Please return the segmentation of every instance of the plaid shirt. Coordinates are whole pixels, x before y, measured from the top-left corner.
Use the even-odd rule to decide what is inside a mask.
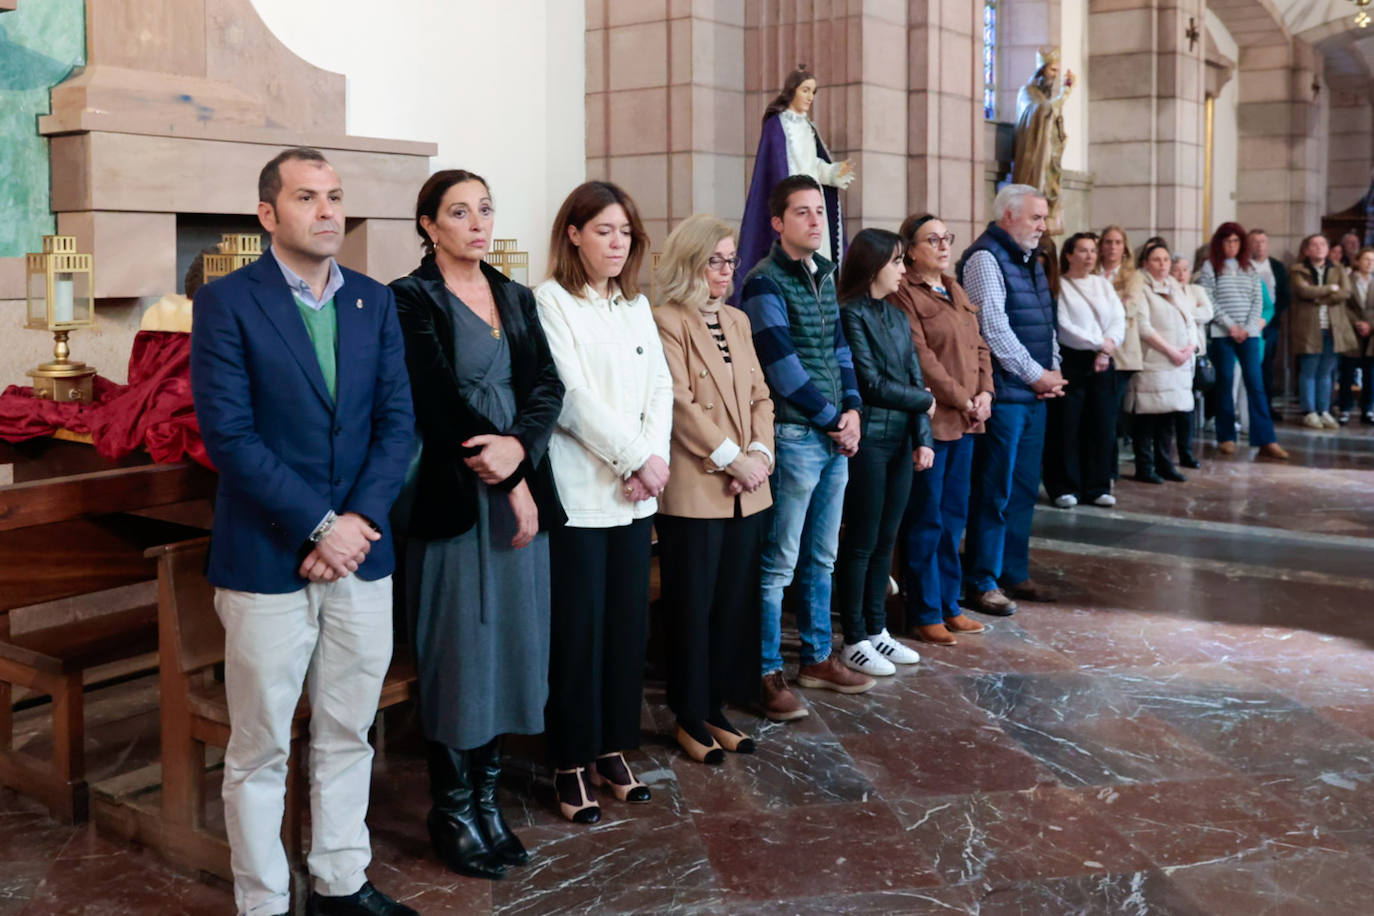
[[[981,331],[993,357],[1004,371],[1028,385],[1037,382],[1045,370],[1030,354],[1011,329],[1006,313],[1006,285],[996,258],[988,251],[977,251],[969,257],[964,266],[963,286],[971,301],[979,307],[978,317]],[[1053,343],[1052,369],[1058,370],[1060,365],[1060,351],[1057,333]]]

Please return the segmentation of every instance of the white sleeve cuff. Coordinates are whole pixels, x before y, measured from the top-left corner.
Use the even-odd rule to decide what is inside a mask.
[[[754,441],[749,446],[747,451],[752,452],[762,452],[766,457],[770,470],[774,467],[775,459],[772,451],[767,446],[760,442]]]
[[[731,438],[726,438],[716,450],[712,452],[708,458],[709,462],[716,468],[722,470],[737,458],[741,451],[740,447]]]

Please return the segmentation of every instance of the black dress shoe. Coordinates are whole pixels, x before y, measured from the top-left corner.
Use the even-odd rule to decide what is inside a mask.
[[[1189,469],[1197,469],[1201,466],[1197,459],[1190,454],[1181,455],[1178,463],[1182,466]]]
[[[530,860],[530,854],[511,830],[504,819],[496,794],[502,767],[500,739],[496,738],[487,744],[470,752],[472,757],[472,771],[474,783],[474,800],[479,824],[488,843],[493,857],[503,865],[524,865]]]
[[[1152,469],[1149,470],[1137,470],[1133,478],[1138,482],[1150,484],[1162,484],[1166,481]]]
[[[1175,468],[1171,465],[1165,465],[1157,468],[1157,473],[1163,478],[1168,481],[1177,482],[1186,482],[1187,478]]]
[[[419,916],[417,911],[395,901],[378,891],[370,882],[366,882],[359,891],[347,896],[324,896],[312,892],[307,903],[307,916]]]

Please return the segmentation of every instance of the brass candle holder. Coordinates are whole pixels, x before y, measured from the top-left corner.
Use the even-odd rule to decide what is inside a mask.
[[[68,339],[71,330],[93,326],[94,319],[93,255],[77,252],[75,236],[47,235],[43,238],[42,252],[26,254],[27,328],[48,331],[54,335],[53,361],[41,364],[27,373],[32,378],[35,396],[60,401],[91,401],[93,394],[93,380],[97,369],[82,362],[71,360]]]

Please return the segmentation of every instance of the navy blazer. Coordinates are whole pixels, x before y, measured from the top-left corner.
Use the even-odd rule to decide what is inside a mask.
[[[199,289],[195,297],[191,343],[191,383],[196,412],[208,453],[220,473],[207,574],[212,585],[246,592],[288,593],[308,584],[297,572],[310,547],[309,536],[329,510],[361,514],[381,529],[357,575],[373,581],[393,573],[395,563],[388,517],[411,458],[415,424],[403,344],[393,295],[387,287],[359,273],[343,269],[344,284],[334,297],[337,316],[337,400],[331,399],[304,322],[278,264],[269,250],[257,261]]]

